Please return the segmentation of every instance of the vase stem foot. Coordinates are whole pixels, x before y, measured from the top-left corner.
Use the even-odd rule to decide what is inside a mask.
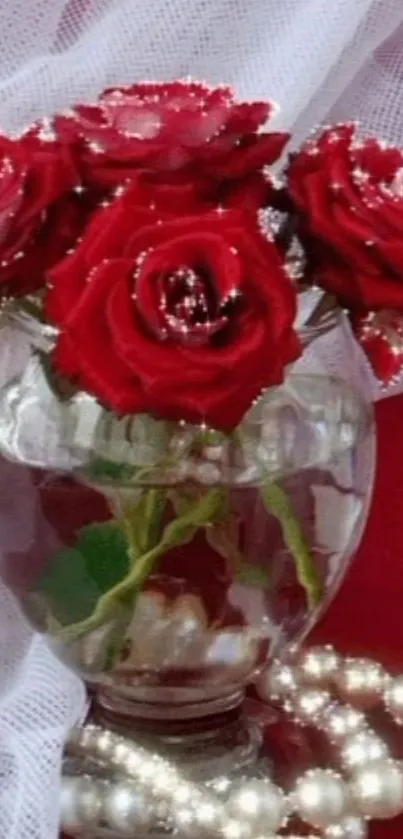
[[[176,766],[185,779],[206,788],[206,793],[225,801],[234,785],[238,784],[240,780],[273,777],[273,766],[271,757],[267,755],[262,734],[263,727],[271,717],[271,712],[268,708],[263,721],[253,710],[254,703],[247,703],[215,716],[176,721],[176,727],[163,726],[160,719],[156,730],[149,719],[145,725],[138,719],[129,721],[127,717],[124,724],[115,717],[106,720],[104,708],[99,704],[95,706],[94,721],[116,731],[151,753],[162,757]],[[84,756],[75,755],[66,760],[64,775],[92,775],[106,785],[104,794],[107,798],[115,784],[125,783],[118,770],[113,770],[105,764],[97,764]],[[188,835],[179,831],[166,810],[164,814],[151,796],[151,818],[147,827],[139,825],[135,832],[136,839],[188,839]],[[121,839],[108,821],[108,806],[103,806],[101,820],[88,835],[88,839]]]

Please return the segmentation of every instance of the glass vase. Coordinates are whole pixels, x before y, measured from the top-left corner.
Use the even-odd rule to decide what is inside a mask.
[[[333,315],[314,327],[301,330],[307,353],[281,386],[271,390],[253,407],[236,432],[227,436],[200,426],[169,423],[142,416],[119,419],[102,409],[92,398],[80,393],[56,397],[42,354],[52,345],[52,334],[29,319],[14,321],[14,330],[26,339],[28,351],[25,365],[0,391],[0,522],[3,546],[1,574],[36,630],[46,634],[55,653],[84,677],[94,696],[97,718],[163,750],[178,752],[199,777],[220,775],[224,764],[239,769],[255,760],[260,746],[255,730],[240,715],[245,692],[274,656],[280,656],[304,637],[337,591],[362,534],[370,502],[374,464],[373,415],[363,384],[367,372],[361,353],[348,351],[349,332],[342,315]],[[329,363],[329,340],[345,350],[349,362],[335,375]]]

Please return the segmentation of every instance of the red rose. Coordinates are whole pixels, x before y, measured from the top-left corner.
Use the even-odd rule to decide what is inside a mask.
[[[294,203],[301,215],[301,234],[307,236],[307,247],[316,263],[318,284],[335,295],[347,306],[360,309],[403,308],[403,152],[397,149],[385,147],[377,141],[370,139],[360,142],[356,139],[354,126],[346,125],[328,129],[315,141],[310,141],[292,160],[288,171],[289,191]]]
[[[20,296],[35,291],[44,285],[44,271],[64,255],[67,248],[72,245],[77,234],[77,211],[73,189],[78,183],[78,177],[67,149],[61,147],[56,143],[43,143],[33,135],[28,135],[17,141],[0,136],[0,295]]]
[[[221,87],[213,89],[199,83],[172,82],[138,84],[106,90],[95,105],[79,105],[68,115],[59,115],[54,122],[60,138],[76,145],[85,182],[96,187],[113,187],[133,177],[140,170],[162,174],[184,171],[206,184],[210,178],[215,188],[221,183],[224,199],[229,183],[237,184],[276,160],[281,153],[289,136],[283,133],[257,133],[273,112],[272,104],[263,102],[235,103],[230,87]]]
[[[170,195],[169,190],[150,190],[138,184],[107,209],[97,213],[76,252],[53,269],[48,300],[48,316],[62,328],[54,360],[60,373],[75,378],[79,386],[96,395],[105,406],[122,414],[145,412],[168,419],[204,422],[217,428],[230,429],[237,425],[256,397],[267,387],[283,381],[284,367],[299,355],[299,342],[293,330],[297,297],[274,244],[264,239],[251,216],[238,210],[216,211],[200,207],[189,189]]]

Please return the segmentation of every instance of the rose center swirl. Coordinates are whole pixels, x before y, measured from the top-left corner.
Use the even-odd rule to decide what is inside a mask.
[[[161,278],[162,293],[160,307],[169,329],[174,335],[178,333],[186,335],[190,333],[203,335],[207,337],[221,328],[227,323],[228,317],[225,313],[220,313],[213,286],[206,273],[199,269],[198,273],[191,268],[182,267],[170,274]]]
[[[140,278],[134,298],[144,324],[160,341],[198,345],[226,343],[229,338],[233,321],[240,308],[241,295],[238,289],[234,288],[226,295],[221,297],[212,272],[208,266],[201,265],[189,266],[184,264]]]

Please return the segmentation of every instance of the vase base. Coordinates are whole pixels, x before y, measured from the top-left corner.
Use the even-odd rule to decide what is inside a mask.
[[[256,761],[261,743],[260,729],[246,718],[242,710],[243,692],[232,696],[232,703],[223,712],[217,702],[205,702],[201,713],[200,706],[188,705],[165,709],[165,716],[153,716],[153,710],[141,703],[136,703],[108,706],[103,696],[96,700],[94,711],[94,721],[131,739],[148,750],[161,755],[183,767],[187,775],[198,781],[208,781],[214,777],[241,769]],[[192,708],[194,712],[193,718],[191,714]]]
[[[134,727],[141,730],[148,729],[160,732],[171,732],[177,728],[190,727],[192,731],[196,728],[211,728],[210,720],[233,713],[237,716],[244,700],[244,688],[238,688],[226,694],[209,693],[200,691],[185,696],[183,691],[167,689],[160,690],[143,688],[129,695],[120,694],[114,687],[104,687],[98,689],[95,695],[95,712],[100,723],[104,725],[114,726],[115,722],[118,726],[130,729]]]
[[[158,733],[143,729],[139,723],[128,728],[109,721],[107,725],[152,752],[162,756],[180,768],[185,778],[200,784],[224,801],[232,788],[242,778],[264,778],[272,775],[273,767],[263,743],[262,724],[258,717],[243,708],[210,718],[210,725],[192,731],[189,725],[186,731]],[[125,835],[143,839],[166,839],[174,835],[176,839],[189,839],[189,832],[180,832],[167,815],[163,815],[156,806],[151,822],[146,828],[140,825]],[[86,774],[97,775],[108,783],[119,782],[119,773],[111,774],[105,766],[92,764],[89,759],[67,759],[64,769],[64,775],[79,775]],[[123,835],[103,819],[88,835],[88,839],[119,839]],[[266,725],[271,713],[266,708],[264,724]],[[99,707],[94,721],[100,722]]]

